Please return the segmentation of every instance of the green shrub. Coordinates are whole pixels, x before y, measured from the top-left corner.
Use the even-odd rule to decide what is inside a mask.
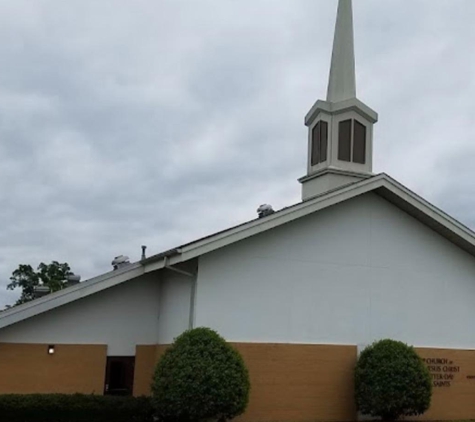
[[[366,348],[360,355],[355,372],[355,390],[357,409],[364,414],[381,418],[387,421],[393,421],[403,416],[414,416],[422,414],[427,411],[430,405],[432,392],[432,383],[428,369],[413,348],[401,342],[390,340],[381,340]]]
[[[153,412],[150,399],[145,397],[119,397],[76,394],[72,395],[56,394],[31,394],[27,395],[0,395],[0,417],[2,421],[15,422],[151,422],[153,418]]]
[[[206,328],[197,328],[188,331],[179,336],[174,343],[164,354],[157,365],[152,386],[152,400],[160,421],[169,422],[197,422],[207,420],[227,421],[241,414],[245,411],[248,401],[250,386],[248,372],[239,353],[221,337],[216,332]]]

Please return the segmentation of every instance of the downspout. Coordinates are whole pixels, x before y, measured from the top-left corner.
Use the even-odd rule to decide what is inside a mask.
[[[179,269],[168,264],[168,258],[166,255],[164,258],[164,268],[168,269],[179,274],[184,275],[191,278],[191,288],[190,297],[189,316],[188,329],[194,329],[194,320],[195,308],[196,296],[197,274],[195,274]]]
[[[190,330],[194,328],[195,310],[196,294],[197,280],[197,276],[195,273],[192,278],[192,282],[190,299],[190,303],[189,324],[189,328]]]

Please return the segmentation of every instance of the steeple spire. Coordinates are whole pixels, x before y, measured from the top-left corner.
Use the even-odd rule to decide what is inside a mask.
[[[327,97],[328,102],[334,103],[354,98],[356,98],[356,87],[354,41],[353,23],[352,4],[352,0],[339,0],[338,10],[335,31],[332,57]]]
[[[356,86],[352,4],[352,0],[339,0],[330,73],[329,83],[326,101],[319,100],[314,105],[305,118],[305,124],[309,127],[308,148],[307,175],[298,180],[302,183],[302,199],[306,200],[327,192],[372,176],[373,125],[378,121],[378,114],[356,98]]]

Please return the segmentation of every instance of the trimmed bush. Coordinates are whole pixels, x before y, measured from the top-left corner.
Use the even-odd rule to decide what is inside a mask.
[[[156,415],[161,422],[198,422],[207,420],[224,421],[231,419],[243,413],[247,407],[250,387],[248,372],[241,356],[236,350],[214,331],[207,328],[198,328],[185,332],[177,338],[171,347],[167,349],[157,365],[152,386],[152,400],[156,410]]]
[[[76,394],[72,395],[56,394],[31,394],[27,395],[0,395],[0,417],[2,421],[15,422],[153,422],[153,412],[150,399],[146,397],[119,397]]]
[[[366,348],[360,355],[355,372],[355,390],[357,409],[364,414],[381,418],[385,421],[393,421],[403,416],[416,416],[422,414],[429,409],[432,393],[432,384],[429,372],[423,361],[417,354],[413,348],[401,342],[390,340],[381,340]]]

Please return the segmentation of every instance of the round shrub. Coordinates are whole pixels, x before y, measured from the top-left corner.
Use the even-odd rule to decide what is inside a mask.
[[[242,414],[245,410],[248,402],[250,386],[248,373],[241,356],[235,349],[213,330],[206,328],[197,328],[187,331],[176,338],[172,346],[168,348],[157,364],[152,385],[153,403],[160,421],[189,422],[196,422],[208,420],[225,421]]]
[[[429,372],[423,361],[417,354],[413,348],[401,342],[390,340],[381,340],[366,348],[360,355],[355,371],[355,392],[357,408],[363,414],[381,418],[385,421],[393,421],[402,416],[414,416],[423,414],[430,406],[432,391],[432,384]]]

